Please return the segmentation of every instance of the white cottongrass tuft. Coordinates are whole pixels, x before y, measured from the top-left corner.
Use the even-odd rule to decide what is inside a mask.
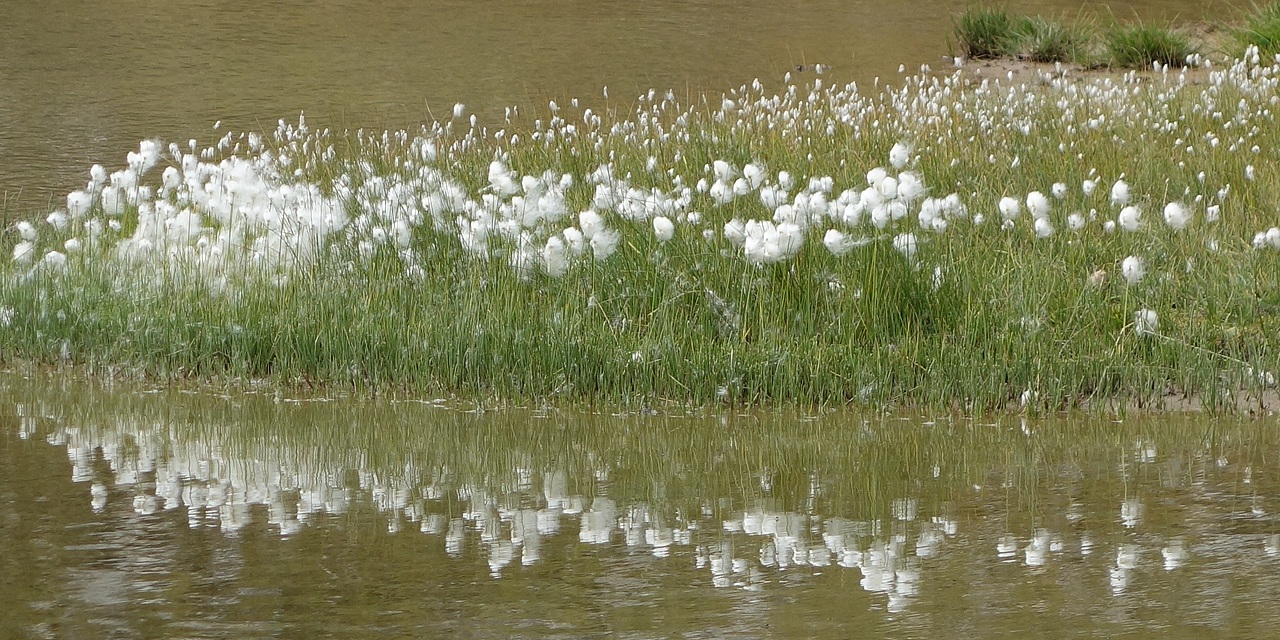
[[[553,236],[547,240],[542,252],[543,264],[547,274],[554,278],[562,277],[567,271],[568,267],[568,259],[565,243],[557,236]]]
[[[1126,206],[1121,211],[1117,219],[1118,225],[1127,231],[1134,232],[1140,228],[1142,223],[1142,213],[1140,209],[1134,206]]]
[[[20,264],[28,264],[34,259],[35,253],[35,246],[33,241],[25,240],[15,245],[12,254],[13,261]]]
[[[1051,194],[1058,199],[1064,199],[1068,193],[1068,188],[1066,184],[1060,182],[1052,184]]]
[[[673,222],[668,218],[664,216],[657,216],[652,220],[655,236],[658,241],[664,243],[668,241],[673,237],[675,229]]]
[[[1003,219],[1010,221],[1014,220],[1020,215],[1020,205],[1017,199],[1005,196],[999,202],[998,207]]]
[[[1125,258],[1121,264],[1121,273],[1125,280],[1131,285],[1136,284],[1142,280],[1146,273],[1146,267],[1144,262],[1141,258],[1132,255]]]
[[[61,252],[55,251],[49,251],[42,259],[41,264],[48,268],[57,271],[65,270],[67,263],[67,256]]]
[[[909,146],[901,142],[894,144],[889,154],[889,159],[892,166],[896,169],[901,169],[907,165],[910,159],[911,150]]]
[[[1074,231],[1078,231],[1084,227],[1086,223],[1086,218],[1079,212],[1068,215],[1067,224],[1070,229]]]
[[[1143,308],[1134,313],[1134,330],[1137,335],[1142,336],[1155,334],[1158,330],[1158,315],[1155,311]]]
[[[1027,195],[1026,202],[1028,211],[1032,217],[1038,219],[1045,218],[1049,215],[1051,208],[1048,198],[1042,193],[1038,191],[1032,191]]]
[[[1047,218],[1043,217],[1039,217],[1035,219],[1034,226],[1034,230],[1037,237],[1042,239],[1052,236],[1055,230],[1054,228]]]
[[[616,251],[620,238],[619,232],[611,229],[604,229],[597,232],[591,237],[590,242],[594,258],[599,261],[605,260]]]
[[[893,247],[897,250],[910,262],[914,262],[914,259],[917,252],[917,240],[915,235],[911,233],[903,233],[893,238]]]
[[[601,216],[593,210],[587,210],[579,213],[579,227],[585,239],[590,240],[598,233],[604,229],[604,222]]]
[[[82,248],[82,244],[80,240],[76,238],[70,238],[64,242],[64,248],[67,253],[76,253],[80,252]]]
[[[776,224],[772,221],[751,220],[746,223],[745,234],[746,238],[743,246],[744,254],[749,262],[754,264],[775,263],[791,258],[798,253],[804,242],[804,232],[797,224],[789,222]]]
[[[1122,206],[1129,204],[1130,200],[1130,192],[1129,185],[1122,179],[1115,181],[1111,190],[1111,201],[1113,205]]]
[[[737,247],[742,247],[746,239],[746,223],[739,218],[735,218],[724,225],[724,236],[730,243]]]
[[[1190,218],[1190,214],[1187,208],[1182,204],[1178,202],[1169,202],[1164,209],[1164,218],[1167,225],[1172,229],[1176,231],[1182,231],[1187,225]]]
[[[1091,197],[1095,193],[1097,185],[1096,181],[1091,179],[1087,179],[1082,182],[1082,191],[1086,197]]]
[[[1220,218],[1221,211],[1220,209],[1220,205],[1214,204],[1215,205],[1210,205],[1206,208],[1205,217],[1205,222],[1210,223],[1217,222]]]
[[[830,229],[824,234],[823,244],[830,252],[836,256],[841,256],[845,255],[856,246],[856,243],[845,234],[835,229]]]
[[[24,221],[17,222],[16,228],[21,238],[25,241],[34,242],[38,236],[36,228],[30,222]]]

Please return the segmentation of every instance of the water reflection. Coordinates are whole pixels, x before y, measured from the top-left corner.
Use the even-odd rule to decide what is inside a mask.
[[[952,592],[960,584],[965,598],[995,606],[1051,610],[1064,619],[1087,614],[1089,601],[1132,598],[1127,620],[1139,619],[1139,603],[1168,602],[1191,585],[1228,589],[1226,597],[1275,603],[1280,593],[1275,564],[1280,538],[1267,506],[1276,494],[1274,423],[1187,420],[984,424],[894,419],[854,420],[840,414],[805,420],[752,416],[664,418],[538,414],[510,411],[482,415],[414,403],[275,403],[267,399],[224,399],[178,394],[101,393],[79,388],[52,391],[18,385],[9,404],[20,440],[43,440],[65,451],[84,513],[131,513],[131,527],[141,530],[178,519],[189,529],[255,542],[261,529],[286,540],[351,522],[374,524],[389,537],[421,540],[418,554],[442,554],[455,566],[477,565],[494,581],[583,561],[596,549],[630,559],[648,557],[661,575],[687,575],[704,589],[760,593],[857,587],[869,597],[866,607],[891,616],[940,614],[959,606]],[[80,582],[82,601],[107,605],[102,593],[126,593],[101,581],[125,579],[99,575]],[[1051,606],[1020,584],[1061,592]],[[1245,597],[1233,581],[1268,590]],[[1259,621],[1275,615],[1258,608]]]

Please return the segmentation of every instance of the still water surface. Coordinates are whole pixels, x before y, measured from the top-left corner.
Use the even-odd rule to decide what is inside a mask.
[[[619,416],[511,411],[476,413],[441,404],[380,401],[309,401],[89,386],[8,376],[0,386],[0,637],[595,637],[1133,637],[1138,638],[1271,637],[1280,620],[1280,446],[1275,419],[996,420],[828,415]]]
[[[635,96],[651,88],[714,96],[757,78],[772,84],[800,65],[830,64],[826,82],[892,80],[901,64],[914,71],[922,64],[942,65],[954,14],[966,6],[965,0],[788,0],[746,3],[735,0],[533,0],[518,2],[486,0],[274,0],[111,1],[107,2],[0,0],[0,190],[9,218],[64,201],[67,192],[83,187],[92,162],[116,169],[144,137],[182,143],[193,138],[208,146],[221,136],[211,129],[221,119],[224,130],[271,130],[279,118],[293,122],[304,111],[313,126],[404,127],[447,116],[457,101],[494,129],[503,126],[504,107],[518,106],[533,117],[552,99],[582,98],[585,106],[604,107],[602,87],[610,87],[609,105],[626,108]],[[1118,0],[1110,3],[1010,0],[1010,11],[1073,17],[1082,12],[1109,18],[1180,22],[1227,19],[1233,4],[1222,0]]]

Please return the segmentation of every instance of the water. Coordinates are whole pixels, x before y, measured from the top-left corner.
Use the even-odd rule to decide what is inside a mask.
[[[511,637],[994,637],[1029,633],[1037,637],[1268,637],[1280,618],[1280,532],[1275,421],[1185,417],[1030,421],[786,415],[624,416],[515,411],[473,412],[441,403],[309,399],[113,388],[9,376],[0,387],[0,540],[0,637]]]
[[[61,203],[69,191],[83,187],[92,162],[116,169],[143,138],[211,144],[220,136],[211,127],[220,120],[224,130],[271,130],[278,119],[293,121],[305,110],[313,126],[402,127],[449,116],[454,102],[462,102],[492,128],[503,128],[504,107],[519,106],[528,114],[545,117],[547,100],[580,97],[588,105],[627,107],[636,95],[651,88],[714,96],[756,78],[775,83],[799,65],[830,64],[827,82],[892,80],[899,65],[943,64],[953,15],[967,4],[960,0],[939,0],[905,6],[893,0],[794,0],[746,5],[726,0],[624,2],[595,0],[510,2],[439,0],[428,5],[408,0],[376,2],[205,0],[160,4],[135,0],[95,3],[8,0],[0,8],[0,186],[8,218]],[[1054,1],[1008,3],[1010,11],[1072,16],[1085,12],[1156,21],[1221,20],[1231,3],[1151,0],[1093,3]]]

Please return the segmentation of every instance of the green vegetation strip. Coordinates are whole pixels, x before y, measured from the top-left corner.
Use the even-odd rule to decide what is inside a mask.
[[[923,405],[976,411],[1022,406],[1051,410],[1095,400],[1139,401],[1190,393],[1209,407],[1235,407],[1240,394],[1269,394],[1280,362],[1280,132],[1273,112],[1280,69],[1251,49],[1195,82],[1178,73],[1015,84],[956,75],[907,78],[902,86],[865,94],[856,87],[790,86],[776,96],[757,84],[689,104],[654,91],[604,113],[553,105],[544,119],[492,132],[458,109],[454,119],[412,132],[331,132],[284,124],[272,134],[228,135],[205,146],[144,143],[117,172],[94,166],[85,189],[68,195],[66,208],[8,228],[1,241],[10,258],[0,268],[0,358],[167,379],[244,377],[284,384],[348,385],[521,402],[717,405]]]

